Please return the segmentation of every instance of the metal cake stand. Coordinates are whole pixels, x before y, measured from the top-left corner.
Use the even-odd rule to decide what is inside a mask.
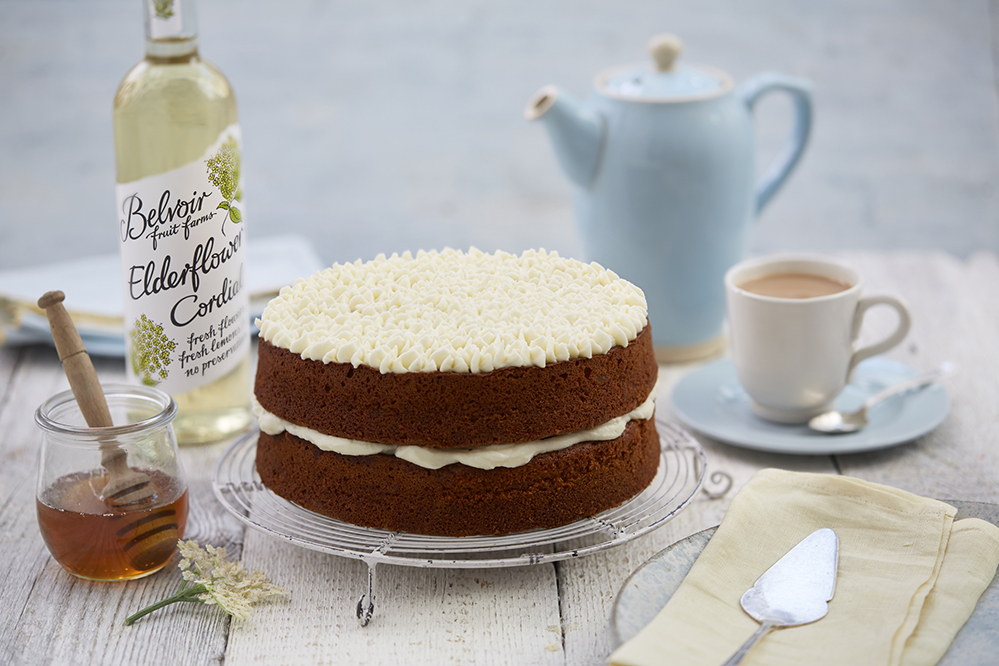
[[[357,602],[357,618],[364,627],[374,614],[375,568],[379,563],[426,568],[489,568],[531,565],[581,557],[623,544],[660,527],[686,506],[702,486],[706,468],[704,454],[696,439],[676,425],[657,419],[661,448],[660,465],[654,481],[643,492],[618,507],[558,528],[528,531],[498,536],[440,537],[366,528],[310,512],[264,488],[254,466],[258,431],[254,429],[231,444],[216,463],[212,478],[214,494],[226,509],[246,525],[299,546],[339,556],[362,560],[368,565],[367,590]]]

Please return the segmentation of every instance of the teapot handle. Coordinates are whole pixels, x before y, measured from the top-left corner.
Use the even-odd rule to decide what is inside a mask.
[[[755,214],[758,215],[784,183],[797,164],[807,144],[812,124],[812,83],[807,79],[772,73],[762,73],[746,81],[740,86],[738,91],[751,113],[757,101],[764,95],[773,91],[787,92],[792,99],[794,111],[794,122],[792,131],[777,157],[768,166],[757,182],[755,188]]]

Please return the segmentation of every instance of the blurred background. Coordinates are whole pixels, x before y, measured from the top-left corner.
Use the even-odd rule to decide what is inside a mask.
[[[648,38],[660,32],[675,32],[685,43],[683,59],[724,69],[739,82],[764,69],[807,77],[815,83],[816,116],[811,143],[798,169],[755,225],[752,251],[935,248],[963,257],[979,249],[999,251],[999,143],[994,46],[997,4],[983,0],[840,0],[832,4],[794,0],[604,0],[372,0],[360,2],[313,0],[197,0],[201,54],[228,75],[236,93],[242,121],[249,238],[292,232],[308,236],[324,262],[370,259],[379,252],[455,247],[517,252],[536,246],[580,256],[572,208],[572,186],[560,171],[544,128],[522,118],[527,99],[543,84],[553,83],[585,98],[599,69],[644,60]],[[114,216],[115,178],[111,110],[117,83],[145,52],[140,0],[0,0],[0,270],[117,250]],[[790,104],[774,95],[756,107],[760,164],[773,157],[789,128]]]

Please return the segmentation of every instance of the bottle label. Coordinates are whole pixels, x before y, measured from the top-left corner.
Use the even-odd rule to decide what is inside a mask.
[[[250,350],[249,299],[246,287],[246,241],[240,176],[241,136],[238,124],[227,127],[201,158],[171,171],[116,186],[124,288],[125,338],[129,378],[174,394],[184,393],[221,377],[233,369]]]

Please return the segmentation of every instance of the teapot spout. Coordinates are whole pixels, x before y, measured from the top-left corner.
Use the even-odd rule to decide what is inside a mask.
[[[598,170],[603,143],[604,125],[601,115],[588,109],[581,103],[550,84],[541,89],[530,99],[524,112],[525,118],[529,120],[543,120],[554,146],[557,158],[563,170],[572,181],[581,187],[589,188]]]

